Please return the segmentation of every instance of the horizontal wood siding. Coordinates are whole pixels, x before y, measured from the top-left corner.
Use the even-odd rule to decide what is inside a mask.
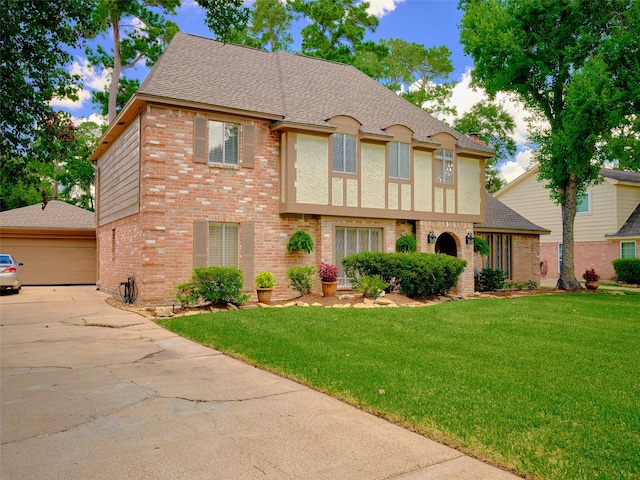
[[[544,187],[544,183],[537,182],[535,174],[522,180],[520,184],[515,188],[504,191],[496,196],[500,201],[530,221],[539,226],[551,231],[551,235],[542,235],[540,239],[540,243],[556,243],[561,241],[562,235],[561,210],[559,206],[554,204],[549,195],[549,190]]]
[[[604,240],[606,234],[615,233],[615,187],[606,181],[602,183],[586,189],[590,194],[590,213],[576,214],[575,222],[574,237],[574,242],[591,242]]]
[[[137,118],[121,135],[98,163],[100,171],[99,180],[100,203],[98,224],[102,225],[139,212],[139,175],[140,153],[140,122]]]
[[[618,211],[617,209],[616,231],[618,231],[624,224],[640,202],[640,186],[634,187],[622,185],[618,185],[617,190],[617,203]]]

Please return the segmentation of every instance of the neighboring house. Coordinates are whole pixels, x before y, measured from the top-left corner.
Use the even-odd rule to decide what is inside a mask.
[[[48,202],[45,208],[40,204],[0,212],[0,252],[10,254],[18,261],[24,263],[21,272],[23,285],[56,285],[95,284],[97,279],[96,270],[96,230],[94,213],[64,202],[54,200]]]
[[[475,235],[486,240],[491,250],[490,255],[482,258],[476,254],[475,265],[476,270],[484,268],[500,269],[506,272],[508,280],[519,282],[532,280],[540,284],[540,235],[549,235],[550,231],[531,222],[486,192],[486,208],[485,221],[474,224]]]
[[[601,169],[600,174],[604,177],[602,182],[587,189],[586,193],[578,198],[578,203],[574,229],[574,264],[576,277],[580,280],[585,270],[593,268],[604,279],[614,278],[615,273],[611,261],[623,257],[637,257],[640,234],[638,207],[640,203],[640,173],[609,169]],[[558,278],[561,260],[562,230],[561,209],[549,197],[550,191],[545,188],[545,183],[537,181],[538,167],[527,172],[495,194],[496,198],[533,222],[551,231],[551,235],[542,237],[540,251],[541,261],[546,269],[546,277]]]
[[[192,267],[208,265],[236,266],[244,272],[245,290],[252,291],[254,274],[261,270],[271,271],[278,279],[274,296],[291,296],[284,271],[296,264],[318,265],[322,261],[338,264],[346,254],[367,250],[394,251],[396,238],[405,233],[416,233],[419,251],[449,253],[470,262],[457,287],[460,294],[473,292],[473,246],[464,242],[474,223],[484,221],[484,166],[493,151],[448,127],[351,66],[284,52],[272,53],[178,33],[141,87],[108,129],[90,160],[97,162],[97,200],[100,284],[108,292],[132,274],[137,281],[140,303],[166,303],[174,294],[174,283],[190,279]],[[285,253],[288,239],[299,228],[311,234],[316,247],[311,255]],[[430,231],[437,237],[434,243],[427,242]]]

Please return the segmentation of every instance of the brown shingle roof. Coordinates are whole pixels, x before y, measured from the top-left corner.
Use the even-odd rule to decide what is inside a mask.
[[[415,140],[428,141],[435,133],[446,132],[456,137],[459,147],[490,153],[494,152],[491,148],[477,143],[441,122],[351,66],[281,51],[274,53],[224,43],[178,32],[139,90],[140,94],[277,116],[283,121],[318,126],[329,126],[328,120],[337,115],[350,115],[362,124],[363,133],[384,134],[384,129],[395,124],[405,125],[413,131]]]
[[[95,222],[94,213],[89,211],[61,201],[53,200],[48,203],[43,211],[41,204],[28,206],[6,211],[0,212],[0,227],[9,228],[61,229],[90,229],[95,230]]]
[[[492,230],[501,231],[528,232],[542,234],[549,234],[550,230],[545,229],[531,222],[498,200],[485,191],[486,210],[485,211],[485,221],[480,223],[474,223],[474,229],[488,231]]]

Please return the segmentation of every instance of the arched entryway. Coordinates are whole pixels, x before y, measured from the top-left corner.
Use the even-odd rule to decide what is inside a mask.
[[[455,240],[453,236],[445,232],[440,235],[437,239],[435,246],[435,253],[439,253],[457,257],[457,245]]]

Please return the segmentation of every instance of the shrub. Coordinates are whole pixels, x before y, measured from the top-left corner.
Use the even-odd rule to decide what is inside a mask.
[[[311,266],[292,266],[286,272],[286,276],[290,283],[289,287],[302,295],[309,294],[311,291],[314,281],[313,276],[315,275],[316,271],[315,267]]]
[[[539,288],[539,284],[533,280],[528,280],[524,282],[524,288],[527,289],[531,290],[535,290]]]
[[[362,293],[367,298],[378,298],[389,285],[383,281],[378,275],[373,276],[365,276],[351,280],[352,287],[355,292]]]
[[[308,254],[311,253],[314,247],[313,241],[310,235],[306,231],[302,230],[298,230],[290,237],[287,247],[287,252],[289,253],[304,252]]]
[[[632,284],[640,284],[640,258],[620,258],[612,261],[613,266],[618,280],[625,283]]]
[[[318,269],[318,274],[322,282],[336,282],[338,277],[338,268],[334,265],[322,262]]]
[[[476,289],[481,292],[501,290],[505,288],[506,272],[500,269],[485,268],[480,271],[476,280]]]
[[[193,281],[189,281],[181,284],[174,284],[176,292],[175,294],[175,298],[182,308],[186,308],[188,307],[197,305],[199,301],[199,296],[195,290]]]
[[[417,244],[415,236],[412,234],[407,234],[399,237],[396,241],[396,252],[416,252],[417,248]]]
[[[441,254],[417,253],[419,252],[407,253],[362,252],[357,254],[349,255],[342,260],[348,277],[352,279],[363,276],[378,276],[389,285],[387,292],[397,287],[401,293],[412,298],[423,298],[428,296],[445,294],[453,287],[457,285],[458,278],[466,266],[466,260]]]
[[[276,282],[273,274],[269,272],[265,271],[261,271],[254,277],[254,283],[257,288],[272,289],[275,285]]]
[[[206,304],[223,305],[231,303],[237,305],[243,304],[251,295],[242,293],[243,284],[242,271],[233,267],[198,267],[193,269],[193,274],[191,279],[187,283],[176,285],[176,300],[183,306],[197,303],[202,299]]]

